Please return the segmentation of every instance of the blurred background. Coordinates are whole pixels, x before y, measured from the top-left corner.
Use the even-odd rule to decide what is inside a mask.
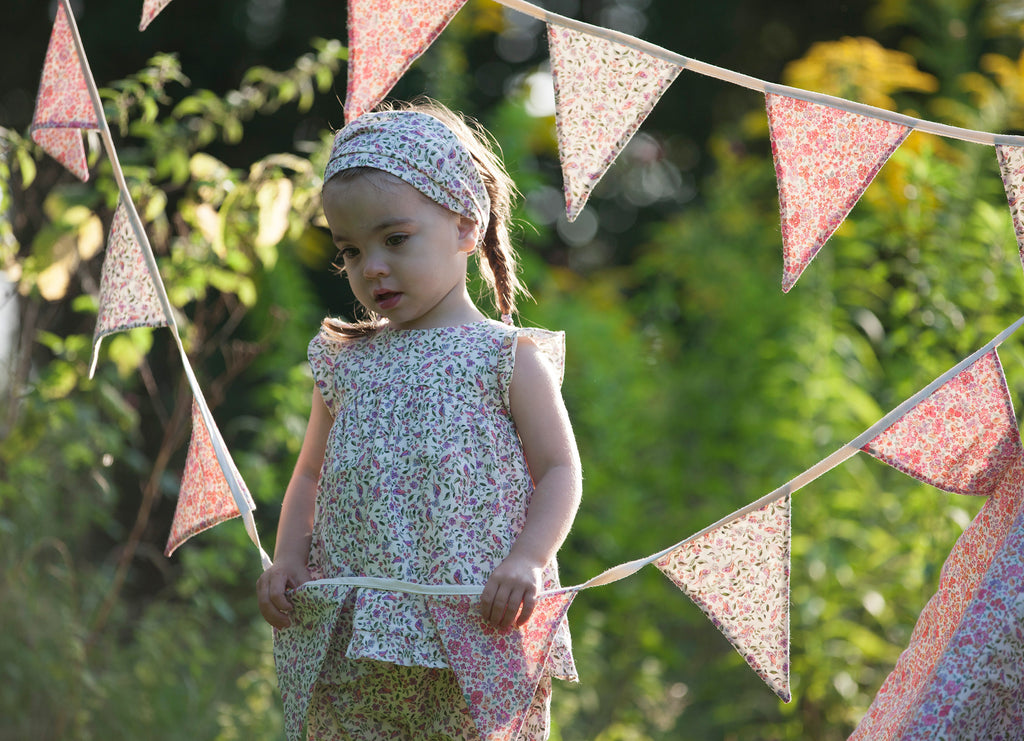
[[[847,442],[1020,316],[1024,282],[993,148],[913,132],[789,294],[783,295],[778,199],[762,95],[684,70],[599,185],[579,220],[565,220],[544,24],[488,0],[471,0],[391,93],[401,99],[425,93],[480,120],[497,138],[523,195],[517,214],[524,275],[535,299],[521,306],[521,323],[566,330],[569,357],[564,389],[584,460],[586,497],[560,558],[564,584],[576,584],[615,564],[661,550],[774,489]],[[168,559],[163,554],[189,439],[191,395],[167,330],[135,330],[105,339],[96,378],[87,379],[102,254],[118,193],[97,137],[87,137],[92,179],[80,184],[27,138],[56,4],[37,0],[7,0],[0,36],[0,620],[0,739],[280,739],[283,731],[268,626],[258,617],[253,590],[260,563],[237,520],[202,533]],[[256,515],[268,551],[308,412],[310,384],[304,348],[324,313],[349,315],[352,303],[319,216],[319,177],[346,90],[346,6],[321,0],[175,0],[140,34],[141,0],[74,0],[73,6],[116,144],[178,316],[189,357],[237,464],[259,505]],[[782,704],[695,606],[655,569],[580,595],[569,613],[582,682],[556,689],[554,738],[566,741],[676,739],[841,739],[850,733],[904,647],[948,552],[981,503],[926,487],[866,456],[857,456],[793,496],[791,704]],[[1024,134],[1024,11],[1016,0],[863,0],[839,2],[728,0],[702,4],[649,0],[561,0],[536,4],[735,71],[967,128]],[[1024,352],[1017,336],[1000,349],[1014,401],[1024,392]]]

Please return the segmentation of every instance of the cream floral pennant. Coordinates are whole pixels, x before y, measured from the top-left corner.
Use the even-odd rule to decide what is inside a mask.
[[[908,127],[807,101],[768,93],[766,100],[772,147],[778,184],[784,256],[783,292],[788,292],[813,258],[846,217],[882,166],[911,131]]]
[[[1007,467],[1022,456],[1021,440],[1002,367],[996,349],[992,349],[944,384],[888,428],[864,446],[863,450],[909,475],[946,491],[972,495],[990,495],[999,484]]]
[[[160,302],[155,284],[147,266],[143,251],[133,231],[124,203],[119,203],[113,218],[102,270],[99,299],[99,312],[93,340],[93,355],[90,371],[90,378],[94,375],[102,339],[109,334],[134,328],[167,326],[169,322]]]
[[[56,16],[45,58],[30,134],[34,141],[82,181],[87,181],[89,176],[81,129],[99,129],[96,111],[89,94],[81,62],[63,5],[58,5]]]
[[[319,677],[336,632],[351,634],[351,614],[344,611],[343,607],[353,587],[326,583],[307,583],[291,594],[293,609],[291,614],[292,626],[274,632],[274,649],[275,665],[284,712],[285,736],[288,741],[300,741],[314,684]],[[340,626],[338,621],[347,621]]]
[[[193,536],[220,523],[242,515],[232,494],[231,489],[214,451],[211,434],[203,418],[198,402],[194,400],[192,415],[192,433],[178,500],[169,538],[165,550],[165,555],[170,556],[180,545]],[[247,501],[251,499],[245,483],[232,465],[231,473]]]
[[[548,34],[551,68],[554,80],[556,107],[556,124],[568,219],[572,222],[584,207],[593,189],[683,68],[622,44],[593,36],[564,27],[548,24]]]
[[[1019,252],[1022,263],[1024,266],[1024,147],[1018,147],[998,145],[995,148],[1000,168],[1002,180],[1007,197]]]
[[[449,665],[456,674],[481,738],[487,741],[513,741],[517,739],[532,700],[543,675],[555,636],[575,596],[575,590],[545,595],[539,598],[534,613],[525,626],[500,631],[482,620],[478,610],[479,596],[429,596],[428,606],[448,655]]]
[[[139,31],[144,31],[155,18],[172,0],[144,0],[143,9],[139,27]]]
[[[349,55],[347,93],[345,108],[346,121],[350,121],[371,110],[379,103],[411,65],[433,42],[467,0],[348,0]]]
[[[687,542],[655,562],[656,566],[678,586],[709,618],[757,673],[781,699],[787,702],[791,699],[789,683],[789,642],[790,544],[791,537],[790,500],[788,494]]]

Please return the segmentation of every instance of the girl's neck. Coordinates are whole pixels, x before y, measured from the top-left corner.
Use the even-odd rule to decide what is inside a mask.
[[[388,321],[387,326],[395,330],[428,329],[462,326],[479,322],[488,318],[476,306],[469,295],[468,290],[464,283],[456,287],[430,310],[410,321],[398,324]]]

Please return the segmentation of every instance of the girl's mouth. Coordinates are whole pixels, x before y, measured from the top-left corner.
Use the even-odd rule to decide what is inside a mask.
[[[383,311],[390,310],[396,306],[402,296],[401,292],[385,291],[375,291],[373,295],[378,308]]]

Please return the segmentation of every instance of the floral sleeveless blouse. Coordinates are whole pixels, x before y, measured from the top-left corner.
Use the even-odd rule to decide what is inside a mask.
[[[317,387],[334,418],[318,487],[309,567],[313,578],[378,577],[430,585],[483,585],[521,532],[533,489],[523,450],[509,409],[509,390],[518,339],[527,336],[547,356],[561,379],[564,359],[564,333],[518,327],[487,320],[463,326],[406,330],[386,327],[370,337],[338,342],[321,333],[309,345],[309,360]],[[447,667],[447,658],[422,595],[359,587],[340,609],[352,609],[352,633],[346,656],[414,666]],[[548,660],[548,674],[565,679],[577,679],[567,624],[563,620]],[[553,561],[544,573],[545,590],[559,587],[557,565]]]

